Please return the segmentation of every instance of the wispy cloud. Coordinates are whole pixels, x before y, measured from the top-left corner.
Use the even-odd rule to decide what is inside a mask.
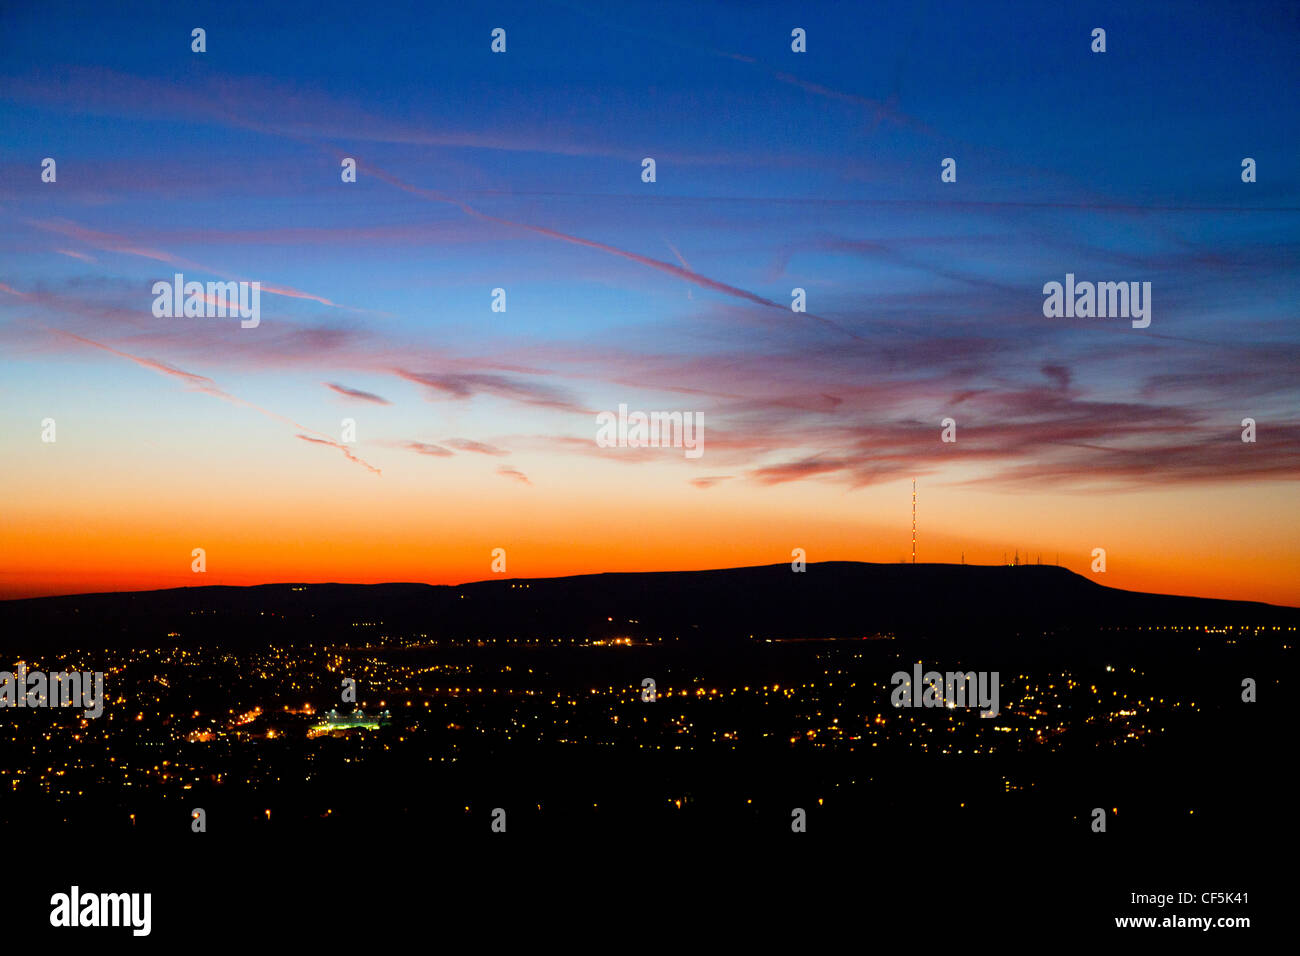
[[[343,396],[381,405],[391,405],[391,402],[373,393],[348,387],[334,383],[323,383],[331,390]]]
[[[394,368],[394,373],[405,380],[425,386],[435,395],[466,400],[482,392],[532,405],[567,411],[584,411],[566,390],[544,384],[525,381],[517,377],[491,373],[420,373]]]
[[[525,230],[550,239],[596,250],[632,261],[710,290],[771,309],[777,309],[789,315],[791,306],[675,265],[605,243],[577,236],[546,227],[490,215],[482,212],[463,201],[439,192],[415,186],[372,164],[367,164],[372,174],[397,188],[430,201],[452,205],[474,218],[512,228]],[[854,339],[861,339],[858,334],[834,321],[811,312],[797,313],[800,318],[809,319]]]
[[[840,471],[852,464],[844,460],[831,460],[811,458],[798,461],[789,462],[755,469],[750,476],[764,484],[777,484]]]
[[[89,263],[96,263],[98,260],[88,254],[72,250],[64,249],[56,249],[57,253]]]
[[[502,466],[497,469],[497,474],[520,482],[527,485],[531,485],[529,478],[522,472],[514,468]]]
[[[312,442],[329,445],[339,448],[349,460],[365,467],[375,474],[381,474],[380,470],[357,456],[345,447],[322,433],[256,404],[238,397],[220,388],[211,378],[186,371],[159,360],[138,356],[74,333],[51,329],[54,334],[87,345],[130,361],[159,374],[180,380],[194,390],[254,411],[268,418],[292,426],[300,432],[309,431],[320,437],[311,437],[300,433],[296,437]]]
[[[454,438],[445,440],[444,444],[448,445],[459,450],[494,456],[505,456],[510,454],[509,452],[486,443],[462,438]]]
[[[375,474],[382,475],[381,470],[358,457],[345,445],[339,442],[329,439],[308,436],[303,434],[297,434],[296,437],[307,442],[333,447],[340,451],[347,459],[365,467]]]
[[[426,443],[417,441],[403,441],[400,446],[420,454],[435,457],[453,457],[455,453],[448,449],[435,444]]]
[[[71,222],[32,220],[29,224],[41,229],[81,241],[100,250],[158,261],[178,268],[194,270],[239,281],[253,281],[247,276],[242,276],[216,269],[164,251],[139,244],[124,237],[87,228]],[[287,286],[259,280],[261,291],[284,297],[314,301],[323,305],[335,308],[345,308],[325,297]]]

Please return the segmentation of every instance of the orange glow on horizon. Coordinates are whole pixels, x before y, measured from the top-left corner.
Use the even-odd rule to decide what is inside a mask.
[[[203,586],[303,582],[463,584],[493,578],[492,549],[507,550],[506,578],[538,578],[603,572],[700,570],[785,563],[802,547],[810,564],[825,561],[907,562],[911,551],[911,478],[855,489],[824,482],[802,481],[768,485],[739,478],[705,490],[693,487],[681,467],[545,458],[522,463],[532,482],[526,485],[471,469],[477,462],[391,467],[381,479],[355,468],[324,468],[311,457],[312,469],[272,466],[244,478],[212,458],[179,464],[162,459],[143,485],[133,467],[109,462],[89,485],[80,471],[40,463],[10,476],[10,500],[21,504],[0,528],[0,598]],[[1300,606],[1300,555],[1288,517],[1294,509],[1290,483],[1179,487],[1080,494],[1050,491],[1019,494],[985,490],[959,475],[922,475],[918,482],[916,563],[1000,564],[1018,549],[1023,563],[1057,564],[1102,584],[1123,589]],[[1107,550],[1107,573],[1091,573],[1091,551],[1098,546]],[[206,550],[206,573],[191,572],[194,548]]]

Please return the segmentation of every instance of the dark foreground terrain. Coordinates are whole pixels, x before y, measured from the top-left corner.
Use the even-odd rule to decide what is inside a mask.
[[[4,889],[21,912],[49,913],[49,895],[71,886],[153,892],[155,939],[177,930],[231,933],[231,921],[305,933],[360,931],[405,921],[492,936],[521,926],[493,917],[531,910],[573,923],[659,915],[657,924],[614,930],[647,942],[687,932],[693,908],[737,907],[737,932],[821,932],[836,919],[868,938],[876,927],[970,926],[957,916],[1072,935],[1114,928],[1114,916],[1243,915],[1274,922],[1280,887],[1261,882],[1260,854],[1294,843],[1295,827],[1283,791],[1292,764],[1287,734],[1298,611],[1281,607],[1114,592],[1058,568],[820,564],[796,575],[787,567],[486,582],[462,587],[293,585],[80,596],[0,603],[0,668],[105,672],[106,702],[98,719],[76,709],[0,708],[0,819],[12,851]],[[923,670],[996,673],[997,713],[984,718],[977,707],[894,707],[894,675]],[[1249,892],[1241,905],[1135,906],[1131,893]],[[1254,680],[1256,701],[1242,700],[1245,680]]]

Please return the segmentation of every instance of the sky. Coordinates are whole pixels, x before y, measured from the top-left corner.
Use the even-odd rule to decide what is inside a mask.
[[[493,549],[505,549],[507,576],[728,567],[806,560],[910,561],[912,480],[917,479],[918,562],[1043,560],[1115,587],[1300,605],[1300,303],[1296,8],[1290,4],[589,4],[538,0],[519,4],[5,4],[0,29],[0,597],[274,581],[473,581],[493,576]],[[244,329],[236,317],[155,317],[153,284],[185,280],[260,282],[260,324]],[[1150,282],[1150,323],[1044,315],[1045,283]],[[598,446],[597,415],[619,409],[702,414],[704,450]],[[1094,27],[1106,30],[1106,52],[1092,52]],[[206,51],[192,51],[192,29],[205,29]]]

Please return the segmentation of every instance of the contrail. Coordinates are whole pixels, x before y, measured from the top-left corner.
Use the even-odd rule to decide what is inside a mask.
[[[122,237],[86,228],[73,223],[51,222],[27,220],[29,224],[41,229],[79,240],[101,250],[140,257],[164,263],[175,267],[193,269],[230,279],[242,279],[240,277],[167,252],[137,245]],[[262,282],[261,291],[281,296],[314,301],[326,306],[354,311],[324,297],[290,287]],[[68,251],[68,255],[79,255]]]
[[[367,171],[388,184],[428,200],[455,206],[467,215],[483,221],[532,232],[551,239],[594,249],[629,260],[666,273],[699,286],[759,305],[788,312],[789,306],[726,283],[708,277],[665,261],[655,259],[597,241],[569,234],[541,226],[511,220],[484,213],[456,198],[409,184],[375,165],[367,164]],[[864,341],[859,335],[831,320],[809,312],[801,314],[858,341]]]
[[[343,445],[333,440],[326,434],[222,390],[211,378],[182,370],[161,361],[141,357],[74,333],[56,329],[47,329],[55,334],[66,337],[136,363],[155,372],[182,380],[198,391],[255,411],[271,419],[290,425],[301,432],[309,432],[319,437],[313,438],[303,434],[295,436],[310,442],[329,445],[338,449],[350,460],[362,465],[377,475],[382,475],[381,470],[358,457]]]

